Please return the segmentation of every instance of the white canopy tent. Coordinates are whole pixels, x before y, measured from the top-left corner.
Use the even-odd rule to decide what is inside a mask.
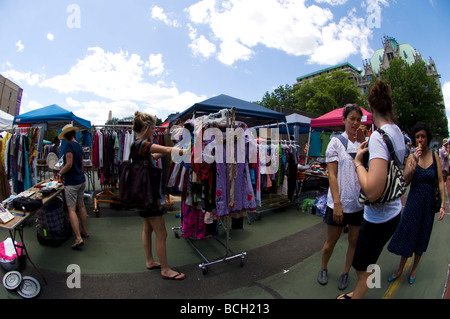
[[[13,121],[14,120],[14,116],[9,114],[5,112],[0,110],[0,130],[7,130],[12,129]]]

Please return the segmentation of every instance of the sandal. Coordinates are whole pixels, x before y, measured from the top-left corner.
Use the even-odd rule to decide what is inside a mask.
[[[88,233],[85,233],[81,232],[80,234],[82,238],[89,238],[90,237]]]
[[[82,239],[80,238],[81,239],[76,239],[73,245],[72,244],[72,249],[76,249],[84,245],[84,243]]]
[[[352,299],[351,295],[350,297],[349,294],[350,293],[346,293],[344,294],[339,295],[335,298],[338,299]]]
[[[179,273],[175,274],[175,275],[171,277],[162,275],[162,279],[167,280],[184,280],[186,277],[186,275],[181,273]],[[179,278],[177,277],[182,276],[184,277]]]

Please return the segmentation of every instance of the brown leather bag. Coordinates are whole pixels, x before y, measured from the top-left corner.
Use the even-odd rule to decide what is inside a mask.
[[[120,176],[119,185],[119,200],[130,207],[147,208],[158,208],[160,196],[159,195],[162,169],[155,167],[150,160],[136,160],[131,162],[126,163]]]

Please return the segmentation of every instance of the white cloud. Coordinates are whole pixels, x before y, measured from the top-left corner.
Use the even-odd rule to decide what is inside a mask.
[[[151,17],[154,19],[159,20],[165,23],[166,25],[171,26],[178,27],[179,25],[178,21],[174,19],[170,19],[164,12],[164,10],[156,5],[154,5],[151,10]]]
[[[206,97],[187,92],[179,92],[174,83],[165,86],[158,77],[152,84],[146,75],[156,77],[164,73],[164,66],[162,54],[151,54],[146,62],[139,55],[121,51],[117,53],[105,52],[101,47],[88,48],[88,54],[77,62],[66,74],[56,76],[43,81],[39,86],[53,89],[63,94],[78,94],[87,93],[97,97],[88,101],[78,101],[72,98],[66,98],[67,104],[80,109],[77,115],[89,119],[93,122],[98,121],[102,123],[106,121],[109,111],[113,110],[113,116],[119,118],[133,115],[139,107],[153,111],[153,115],[164,117],[172,112],[181,111]]]
[[[8,78],[15,81],[20,84],[25,83],[32,86],[36,85],[42,80],[44,76],[42,75],[37,74],[33,74],[30,72],[21,72],[14,69],[9,69],[9,70],[2,72],[4,77]],[[11,63],[9,66],[12,67]]]
[[[317,3],[326,3],[333,6],[346,4],[347,0],[316,0]]]
[[[118,118],[120,119],[134,115],[135,111],[139,110],[139,105],[131,101],[115,101],[111,102],[103,101],[92,100],[83,102],[75,100],[70,98],[66,100],[67,106],[71,109],[76,109],[76,115],[82,118],[91,120],[91,124],[98,125],[102,125],[108,120],[109,112],[112,111],[112,117]],[[156,114],[155,112],[150,114]]]
[[[42,108],[43,107],[45,107],[42,104],[34,100],[31,100],[26,103],[27,104],[22,104],[20,113],[22,114],[27,112]]]
[[[354,11],[350,11],[347,16],[335,22],[334,17],[329,8],[321,8],[316,5],[307,5],[307,0],[230,0],[219,2],[212,0],[201,0],[186,9],[190,20],[193,25],[190,29],[191,48],[197,56],[199,51],[198,39],[202,39],[211,48],[206,57],[217,53],[217,57],[224,64],[231,65],[238,61],[251,59],[258,45],[283,51],[290,55],[299,56],[309,56],[309,62],[328,65],[342,62],[352,54],[360,54],[364,58],[370,57],[371,52],[368,41],[372,34],[371,30],[366,26],[364,19],[355,17]],[[345,3],[345,0],[326,0],[327,3],[336,5]],[[221,49],[217,52],[211,49],[215,43]],[[207,31],[201,35],[197,34],[201,27]],[[192,30],[196,30],[195,36],[192,36]]]
[[[20,39],[16,44],[17,48],[17,52],[22,52],[24,50],[24,46],[21,41]]]
[[[187,24],[190,31],[189,36],[192,42],[189,45],[195,57],[200,56],[207,58],[211,57],[216,51],[216,47],[214,43],[212,43],[206,39],[203,35],[199,36],[198,37],[197,29],[193,28],[191,24]]]
[[[46,37],[49,41],[53,41],[54,39],[54,35],[53,34],[49,32],[46,36]]]
[[[450,81],[447,82],[446,81],[442,87],[442,88],[444,99],[445,106],[446,110],[447,118],[449,121],[449,132],[450,130]]]
[[[149,56],[149,60],[146,64],[146,66],[150,68],[150,70],[149,75],[154,76],[158,76],[163,74],[165,70],[164,67],[164,63],[162,62],[162,58],[163,58],[161,54],[152,54]]]

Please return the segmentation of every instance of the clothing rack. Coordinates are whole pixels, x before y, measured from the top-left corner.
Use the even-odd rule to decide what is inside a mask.
[[[267,212],[272,211],[276,209],[284,208],[292,206],[297,205],[297,199],[299,196],[301,191],[301,187],[299,185],[299,181],[296,181],[295,189],[294,194],[291,201],[287,198],[283,198],[283,195],[274,195],[282,197],[278,200],[272,201],[268,204],[269,208],[253,211],[247,213],[247,219],[249,225],[253,221],[261,219],[261,214]],[[299,148],[300,146],[296,144],[292,144],[296,141],[288,140],[262,140],[264,141],[259,141],[259,145],[264,145],[260,142],[266,143],[264,144],[270,145],[270,142],[278,143],[282,146],[290,146],[295,148]],[[270,200],[272,200],[272,196],[270,196]]]
[[[229,215],[217,220],[220,227],[221,225],[225,232],[225,243],[221,240],[216,235],[208,237],[209,239],[213,239],[219,243],[225,250],[223,257],[215,260],[209,260],[205,255],[194,242],[193,238],[185,238],[188,243],[200,256],[204,262],[198,265],[202,272],[205,276],[208,272],[208,266],[223,262],[237,258],[240,258],[240,266],[242,267],[244,264],[244,260],[247,254],[246,252],[234,253],[230,248],[229,241],[230,241],[231,215]],[[230,127],[234,125],[235,117],[235,109],[234,107],[230,109],[224,109],[216,113],[210,114],[205,118],[209,119],[213,119],[222,118],[226,117],[226,126]],[[176,238],[180,238],[178,231],[183,227],[172,227]],[[181,214],[181,207],[180,212]],[[194,115],[195,118],[195,112]]]

